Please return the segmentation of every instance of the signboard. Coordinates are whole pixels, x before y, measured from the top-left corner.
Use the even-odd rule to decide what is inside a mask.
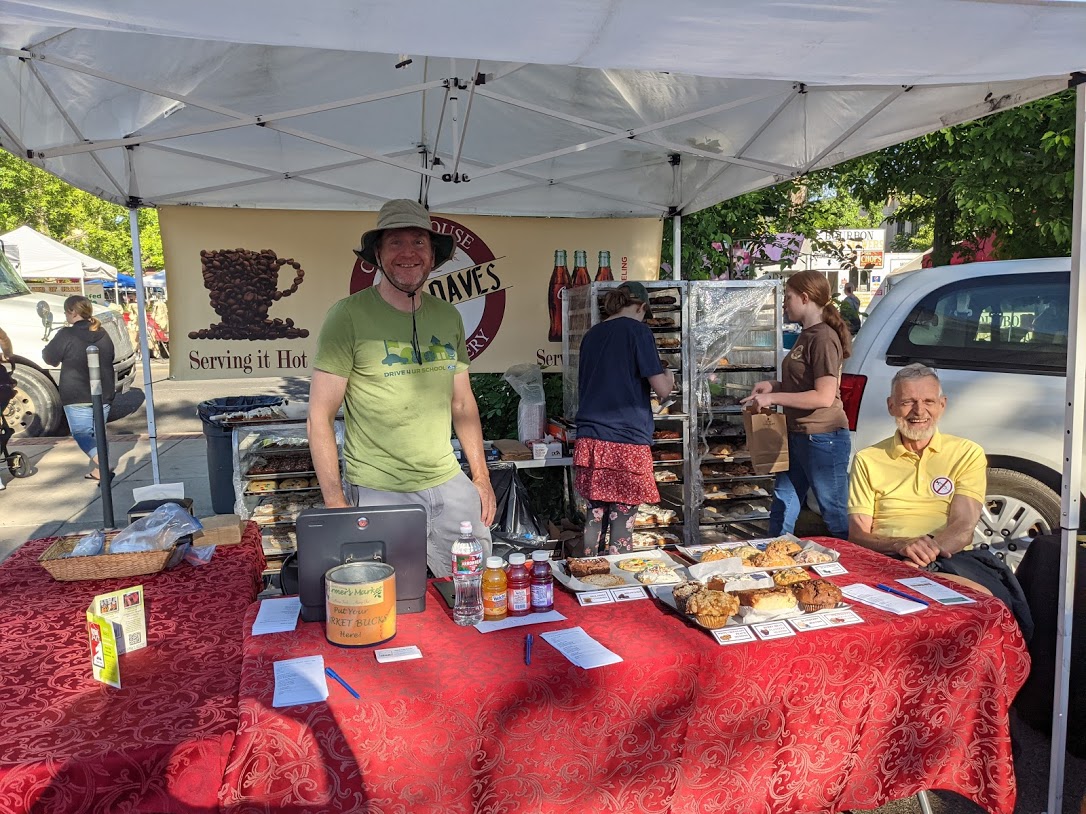
[[[164,207],[159,210],[170,297],[171,375],[178,380],[309,375],[317,338],[327,309],[336,301],[377,283],[380,272],[355,256],[363,232],[376,225],[376,213]],[[432,215],[433,228],[454,237],[456,249],[452,260],[432,273],[423,290],[456,305],[462,317],[474,372],[503,372],[514,363],[538,363],[549,371],[561,371],[561,340],[551,340],[548,301],[556,251],[565,250],[571,276],[575,250],[586,251],[589,278],[597,275],[601,250],[609,253],[613,279],[657,279],[663,222],[657,219],[576,219],[475,216],[448,217]]]
[[[29,289],[34,292],[52,294],[60,296],[68,296],[74,294],[81,294],[96,302],[101,303],[104,299],[104,289],[101,281],[89,281],[82,283],[79,279],[65,278],[41,278],[24,280]]]
[[[884,269],[885,229],[842,229],[838,230],[821,231],[817,234],[821,240],[838,246],[844,257],[853,261],[859,269]]]

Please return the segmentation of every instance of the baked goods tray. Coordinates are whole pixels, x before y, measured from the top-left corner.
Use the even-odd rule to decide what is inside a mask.
[[[243,477],[249,479],[266,480],[287,478],[292,477],[316,477],[316,472],[312,470],[308,471],[274,472],[259,472],[261,473],[247,472]]]
[[[246,491],[243,493],[245,497],[260,497],[277,495],[304,492],[316,491],[321,488],[318,486],[307,486],[305,487],[300,487],[259,491],[254,492]]]
[[[706,544],[691,546],[678,546],[677,551],[684,557],[693,561],[691,574],[698,579],[713,574],[747,574],[762,571],[770,573],[791,568],[800,567],[807,568],[813,565],[839,561],[839,552],[814,542],[799,539],[790,534],[776,537],[756,539],[732,543]],[[776,540],[789,540],[801,546],[802,552],[811,552],[808,557],[817,559],[817,562],[797,562],[769,567],[744,565],[739,558],[728,558],[702,563],[702,555],[710,549],[719,548],[724,550],[751,547],[763,551],[767,545]]]
[[[687,413],[683,412],[670,412],[664,415],[656,414],[653,415],[654,421],[680,419],[684,419],[689,417]]]
[[[612,587],[633,586],[641,586],[645,584],[637,580],[635,572],[619,568],[617,563],[624,560],[641,559],[653,562],[657,560],[662,564],[675,569],[681,580],[689,579],[689,575],[684,564],[659,548],[644,550],[636,554],[627,554],[607,555],[592,559],[606,560],[610,565],[610,573],[616,580],[614,585],[596,585],[584,582],[570,575],[566,561],[558,560],[551,561],[552,572],[556,581],[575,593],[601,590]]]
[[[707,501],[718,502],[743,499],[765,498],[770,496],[769,492],[759,487],[757,491],[740,494],[719,491],[715,492],[705,492],[702,497]]]
[[[700,463],[724,463],[745,462],[751,460],[751,456],[749,452],[744,451],[727,456],[720,456],[708,454],[701,455]]]
[[[745,474],[725,475],[708,475],[702,474],[701,479],[703,483],[721,483],[739,481],[764,480],[775,480],[776,474],[764,475]]]
[[[851,607],[848,603],[839,602],[836,607],[810,612],[804,611],[798,607],[782,611],[758,613],[749,608],[741,607],[739,614],[731,616],[723,628],[742,626],[750,627],[769,622],[821,614],[833,613]],[[649,591],[656,599],[679,615],[693,624],[705,630],[713,629],[701,624],[695,616],[679,611],[672,593],[674,586],[670,585],[649,586]]]
[[[682,458],[674,460],[653,460],[653,467],[668,466],[681,466],[685,463]]]

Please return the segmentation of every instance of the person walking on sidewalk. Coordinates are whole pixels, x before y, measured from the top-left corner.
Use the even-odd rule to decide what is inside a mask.
[[[95,467],[84,478],[99,481],[97,442],[95,437],[87,349],[91,344],[98,347],[102,375],[102,394],[104,415],[107,420],[115,392],[115,378],[113,374],[114,344],[99,320],[94,317],[91,301],[84,296],[72,295],[65,300],[64,308],[68,326],[59,330],[42,352],[42,356],[48,365],[61,367],[59,391],[66,416],[73,437]]]

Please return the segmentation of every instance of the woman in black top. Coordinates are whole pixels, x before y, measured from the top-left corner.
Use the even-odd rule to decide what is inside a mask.
[[[98,347],[102,384],[102,394],[105,417],[108,421],[110,406],[115,394],[114,357],[114,344],[98,319],[94,317],[92,304],[86,297],[74,295],[65,300],[65,315],[69,326],[60,329],[42,352],[43,358],[48,364],[61,367],[59,391],[70,429],[79,446],[90,459],[95,468],[84,477],[93,480],[99,480],[96,442],[94,433],[87,348],[92,345]]]

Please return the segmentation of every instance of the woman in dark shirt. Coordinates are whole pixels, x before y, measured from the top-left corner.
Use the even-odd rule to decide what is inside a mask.
[[[628,282],[606,293],[603,308],[607,318],[587,331],[580,345],[577,435],[574,457],[576,490],[591,504],[583,539],[582,557],[598,555],[605,533],[609,532],[608,553],[630,552],[633,538],[633,520],[638,503],[657,503],[659,495],[653,475],[651,448],[653,425],[649,388],[663,401],[674,387],[674,375],[662,367],[651,331],[642,321],[650,315],[646,288],[638,282]]]
[[[87,348],[92,345],[98,347],[101,375],[104,413],[107,420],[115,391],[115,379],[113,371],[114,347],[111,339],[98,319],[94,317],[92,303],[85,297],[74,295],[65,300],[65,314],[68,326],[60,329],[42,352],[43,358],[48,364],[61,367],[59,391],[70,429],[79,446],[90,459],[95,468],[84,477],[91,480],[99,480],[97,451],[97,444],[94,433],[89,370],[87,359]]]
[[[835,304],[831,300],[828,279],[820,272],[809,270],[794,274],[786,281],[783,305],[786,319],[802,323],[803,331],[782,363],[782,381],[760,381],[742,403],[754,411],[780,405],[786,414],[788,429],[789,470],[776,476],[768,533],[771,537],[792,532],[809,488],[813,491],[830,534],[841,539],[848,539],[848,468],[851,450],[851,440],[840,394],[841,363],[851,355],[851,334]]]

